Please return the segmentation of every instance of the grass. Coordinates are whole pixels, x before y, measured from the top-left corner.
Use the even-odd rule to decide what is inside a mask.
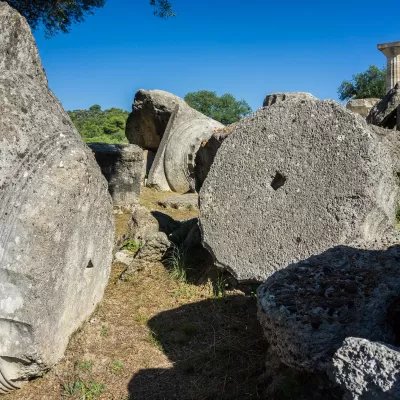
[[[168,267],[171,278],[177,281],[185,283],[187,282],[187,272],[190,268],[189,267],[189,261],[186,252],[183,248],[179,246],[173,245],[171,250],[165,261],[165,265]]]
[[[120,374],[124,369],[124,365],[118,360],[116,360],[111,364],[110,369],[113,374]]]
[[[72,397],[77,398],[81,400],[96,400],[100,398],[101,394],[105,393],[107,389],[105,385],[94,380],[88,381],[84,381],[76,380],[78,381],[68,382],[63,384],[63,397]]]

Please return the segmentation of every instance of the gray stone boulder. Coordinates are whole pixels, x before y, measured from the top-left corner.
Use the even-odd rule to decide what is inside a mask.
[[[374,342],[361,338],[348,337],[334,355],[329,374],[333,381],[347,391],[344,399],[353,400],[371,399],[390,400],[396,400],[400,399],[400,349],[380,343]]]
[[[132,107],[132,112],[128,118],[126,126],[126,135],[130,143],[135,144],[146,150],[157,151],[169,121],[170,117],[174,110],[177,104],[185,103],[182,99],[170,93],[159,90],[146,90],[140,89],[135,95],[134,101]]]
[[[71,334],[89,317],[102,297],[109,275],[112,258],[114,227],[111,199],[107,191],[107,184],[90,150],[83,142],[64,109],[48,87],[28,24],[18,13],[4,3],[0,3],[0,140],[0,375],[0,390],[6,392],[19,386],[25,381],[41,374],[61,359]]]
[[[311,372],[326,372],[331,363],[333,354],[341,347],[344,339],[351,336],[362,337],[370,340],[394,344],[399,343],[400,337],[399,319],[400,313],[399,303],[400,283],[400,246],[394,246],[386,249],[387,243],[379,242],[375,245],[382,250],[364,250],[365,246],[353,247],[339,246],[288,267],[272,275],[258,290],[258,316],[271,350],[287,365],[294,368]]]
[[[108,182],[108,187],[115,206],[128,206],[137,203],[140,197],[141,185],[141,178],[143,166],[143,153],[142,149],[135,145],[114,144],[100,143],[92,143],[88,145],[94,153],[96,160],[100,167],[103,174]]]
[[[365,99],[355,99],[351,100],[346,103],[346,108],[353,112],[358,114],[364,117],[367,117],[370,111],[374,106],[377,103],[382,99],[376,98],[367,98]]]
[[[311,93],[303,92],[282,92],[280,93],[275,93],[267,95],[263,103],[263,107],[267,107],[272,105],[276,103],[278,103],[289,100],[294,100],[298,101],[305,100],[311,100],[316,99]]]
[[[386,231],[393,229],[398,190],[390,154],[387,148],[362,118],[334,101],[302,100],[276,103],[272,106],[263,108],[235,124],[233,131],[220,147],[206,179],[200,192],[200,226],[202,233],[203,243],[213,256],[217,266],[228,269],[240,281],[254,280],[261,281],[291,263],[322,252],[334,246],[347,244],[359,239],[370,241],[380,238]]]
[[[390,90],[381,101],[378,102],[370,111],[367,117],[367,122],[374,125],[389,129],[395,129],[400,130],[400,82],[398,82],[393,89]]]
[[[222,124],[209,118],[188,106],[186,103],[180,103],[176,107],[171,117],[149,174],[148,185],[163,191],[187,192],[195,190],[194,175],[194,171],[196,154],[200,147],[202,142],[208,140],[216,128],[223,128]]]

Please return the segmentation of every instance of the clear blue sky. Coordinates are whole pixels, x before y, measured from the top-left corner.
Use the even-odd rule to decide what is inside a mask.
[[[355,73],[366,70],[370,64],[385,66],[385,58],[376,48],[377,43],[400,40],[400,25],[397,19],[400,5],[398,1],[344,0],[323,1],[313,0],[172,0],[177,17],[167,20],[154,17],[148,0],[107,0],[106,5],[83,23],[73,26],[70,34],[61,34],[49,40],[44,38],[43,32],[37,31],[35,35],[44,66],[48,75],[50,87],[68,110],[86,108],[99,103],[103,108],[116,107],[130,110],[134,93],[140,88],[165,90],[182,97],[189,91],[211,90],[221,94],[228,92],[247,101],[253,109],[258,109],[267,93],[282,91],[307,91],[322,99],[337,99],[337,88],[343,79],[348,79]]]

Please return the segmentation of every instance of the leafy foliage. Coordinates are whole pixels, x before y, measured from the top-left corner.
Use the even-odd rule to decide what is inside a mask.
[[[14,8],[22,15],[26,18],[32,29],[37,29],[39,25],[44,25],[46,37],[50,37],[60,32],[67,33],[70,31],[70,27],[75,23],[83,22],[86,16],[93,14],[98,8],[102,8],[105,4],[105,0],[5,0],[10,6]],[[154,15],[165,19],[176,15],[172,10],[172,6],[169,0],[150,0],[149,3],[154,9]]]
[[[32,29],[36,29],[42,24],[44,25],[46,37],[50,37],[59,32],[68,33],[72,24],[83,22],[86,16],[94,13],[95,10],[104,6],[106,0],[6,0],[6,2],[26,18]]]
[[[84,140],[88,143],[96,142],[111,143],[127,143],[125,132],[126,121],[130,112],[115,108],[113,108],[102,111],[100,105],[94,105],[88,109],[90,110],[81,110],[67,111],[72,121]]]
[[[198,111],[226,125],[234,123],[252,112],[251,108],[245,100],[237,100],[230,94],[224,94],[218,98],[216,92],[202,90],[197,92],[191,92],[185,95],[184,99],[189,105]]]
[[[172,11],[172,5],[171,5],[169,0],[150,0],[150,5],[155,8],[154,13],[154,15],[159,17],[165,19],[176,16],[176,15],[177,14]]]
[[[136,241],[132,239],[129,239],[125,241],[121,249],[130,251],[135,252],[136,252],[142,247],[142,243]]]
[[[351,99],[376,98],[382,98],[386,93],[386,68],[379,68],[373,65],[371,65],[365,72],[354,75],[350,81],[343,81],[338,89],[339,99],[343,101]]]

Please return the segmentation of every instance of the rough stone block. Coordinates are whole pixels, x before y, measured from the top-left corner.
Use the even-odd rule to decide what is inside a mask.
[[[333,381],[347,391],[345,398],[349,400],[373,399],[388,400],[393,400],[400,399],[400,381],[399,377],[400,365],[400,349],[382,343],[372,342],[362,338],[349,337],[344,342],[342,346],[335,354],[333,358],[332,366],[329,371],[329,375]]]
[[[140,196],[142,171],[143,165],[143,150],[135,145],[127,145],[99,143],[92,143],[88,145],[94,153],[96,160],[100,167],[103,174],[108,182],[108,187],[115,206],[128,206],[137,203]]]
[[[382,100],[377,103],[371,110],[367,117],[367,122],[374,125],[389,129],[395,129],[400,130],[400,124],[397,117],[398,111],[400,107],[400,82],[398,82],[385,96]]]
[[[283,92],[279,93],[275,93],[267,95],[263,103],[263,107],[267,107],[272,105],[276,103],[278,103],[289,100],[309,100],[316,99],[311,93],[303,92]]]
[[[346,103],[346,108],[353,112],[358,114],[366,118],[374,105],[382,99],[376,98],[367,98],[365,99],[357,99],[351,100]]]
[[[277,102],[273,106],[263,108],[235,124],[233,131],[220,147],[200,192],[200,224],[204,244],[214,257],[216,264],[231,271],[238,280],[262,280],[291,263],[322,252],[334,246],[347,244],[359,239],[372,240],[379,239],[384,232],[393,229],[398,193],[398,188],[389,150],[361,117],[347,110],[335,101],[311,100]]]
[[[344,339],[351,336],[361,337],[396,345],[400,343],[400,331],[398,322],[400,315],[400,263],[400,245],[387,248],[387,242],[378,242],[376,246],[379,250],[365,250],[366,246],[360,243],[352,247],[339,246],[288,267],[272,275],[258,290],[258,316],[271,349],[286,365],[301,370],[326,372],[331,363],[333,354],[341,347]],[[398,242],[398,236],[394,242]]]

